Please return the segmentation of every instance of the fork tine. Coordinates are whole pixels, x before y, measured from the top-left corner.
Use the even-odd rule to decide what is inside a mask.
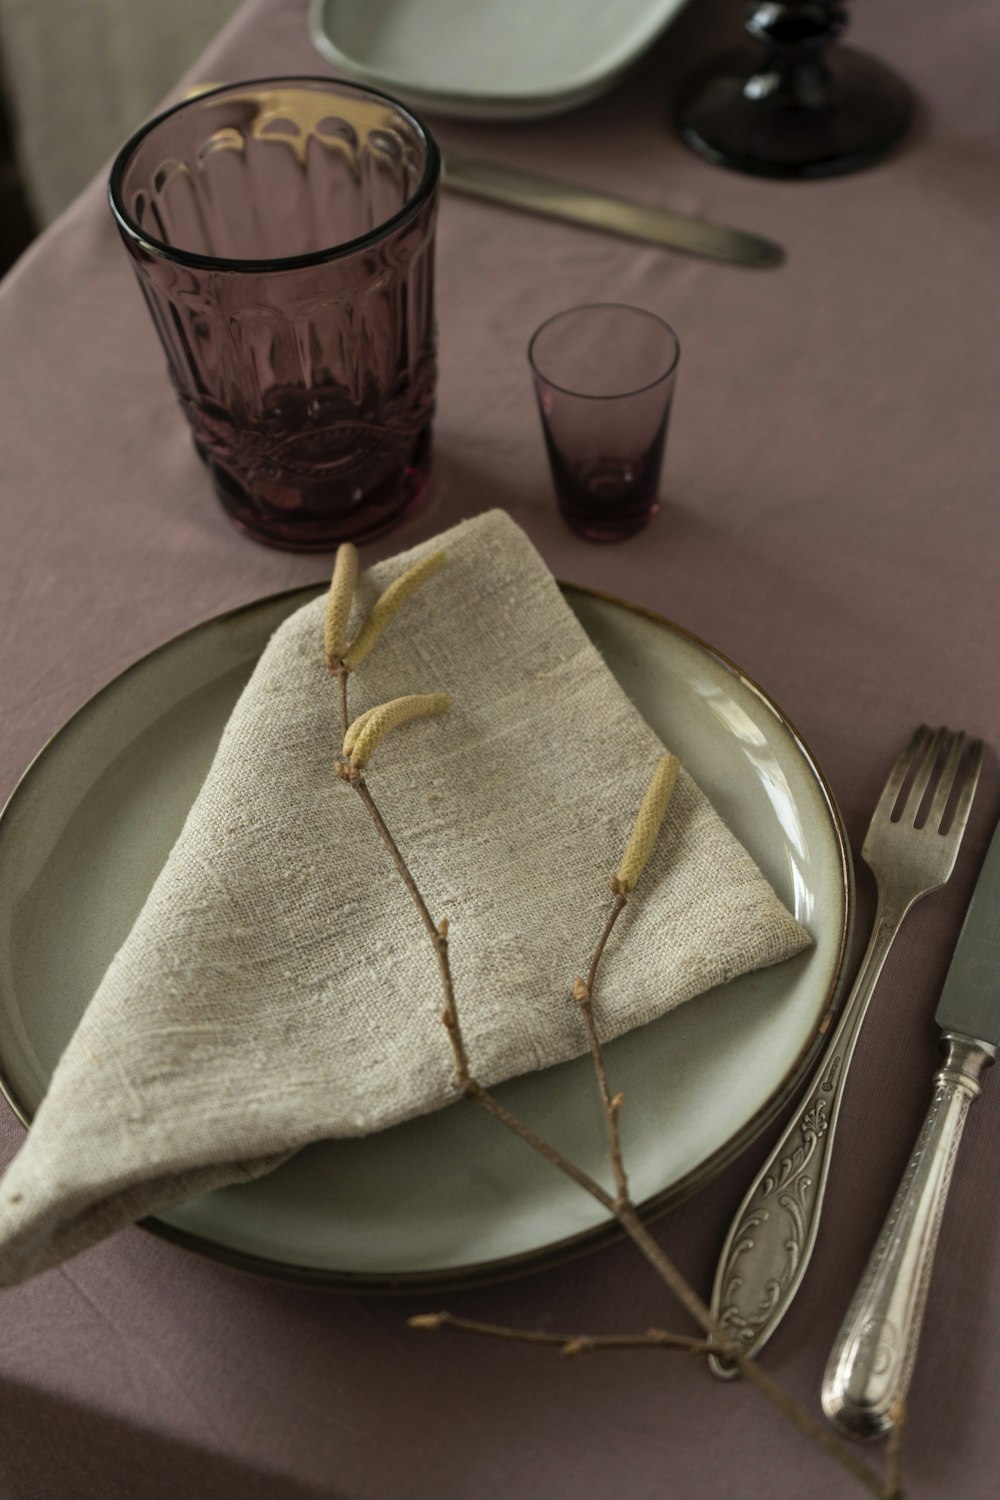
[[[963,732],[958,732],[952,736],[947,755],[929,811],[926,826],[936,829],[940,828],[949,798],[951,794],[965,743],[965,736]]]
[[[947,731],[942,727],[935,732],[922,762],[918,769],[901,813],[901,821],[906,818],[915,823],[932,774],[937,764],[941,750],[946,738]]]
[[[901,788],[930,731],[926,725],[920,725],[907,745],[899,755],[888,778],[873,815],[872,822],[879,820],[889,820],[893,811]]]
[[[984,753],[983,741],[977,739],[972,742],[965,780],[950,831],[951,835],[960,837],[968,821],[972,803],[979,777]]]

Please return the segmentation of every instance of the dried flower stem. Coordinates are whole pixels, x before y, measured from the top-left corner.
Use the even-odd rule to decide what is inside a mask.
[[[697,1354],[706,1354],[715,1348],[709,1342],[652,1328],[643,1334],[579,1335],[521,1329],[472,1320],[443,1312],[410,1317],[408,1326],[417,1330],[432,1332],[446,1328],[500,1340],[556,1347],[568,1357],[604,1350],[645,1349],[671,1349]]]

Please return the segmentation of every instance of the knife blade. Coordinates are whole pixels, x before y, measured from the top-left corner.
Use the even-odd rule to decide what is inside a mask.
[[[827,1363],[821,1391],[824,1412],[840,1429],[856,1437],[880,1436],[900,1421],[915,1359],[941,1221],[968,1109],[979,1094],[983,1073],[995,1059],[1000,1045],[1000,824],[986,855],[954,952],[936,1012],[946,1059],[935,1078],[932,1099],[920,1136]]]
[[[544,176],[448,153],[443,159],[442,182],[447,189],[502,205],[706,257],[754,267],[776,266],[784,260],[785,252],[777,243],[750,233],[650,205],[602,193]]]
[[[937,1024],[944,1033],[953,1033],[992,1048],[1000,1047],[1000,829],[998,825],[981,869],[950,965],[935,1016]]]

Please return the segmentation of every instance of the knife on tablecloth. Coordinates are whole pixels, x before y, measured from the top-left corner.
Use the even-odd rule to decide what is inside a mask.
[[[853,1436],[876,1437],[895,1425],[912,1373],[942,1215],[969,1105],[979,1096],[982,1072],[994,1061],[1000,1042],[1000,829],[998,825],[979,876],[946,979],[935,1018],[941,1030],[944,1061],[934,1080],[934,1091],[927,1117],[880,1235],[829,1358],[822,1385],[822,1408],[836,1425]]]
[[[605,194],[537,174],[456,155],[449,151],[443,158],[442,182],[447,189],[518,209],[694,254],[755,267],[773,266],[781,263],[785,253],[778,244],[756,235],[647,204]]]

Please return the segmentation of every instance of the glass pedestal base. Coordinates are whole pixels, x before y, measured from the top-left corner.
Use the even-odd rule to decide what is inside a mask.
[[[902,80],[876,58],[850,48],[834,46],[815,67],[803,67],[790,76],[771,71],[758,53],[745,47],[712,58],[686,81],[673,112],[679,133],[689,147],[712,162],[750,174],[787,178],[813,178],[850,172],[870,165],[889,151],[907,130],[915,111],[912,95]]]

